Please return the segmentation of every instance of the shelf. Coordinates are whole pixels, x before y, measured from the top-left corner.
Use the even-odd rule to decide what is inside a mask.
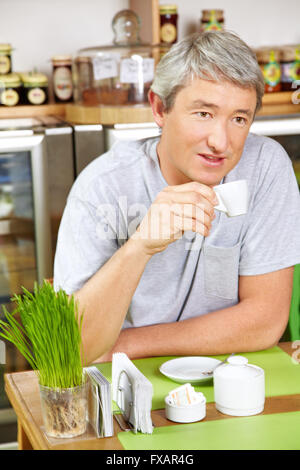
[[[77,105],[72,103],[66,104],[57,104],[54,103],[40,106],[16,106],[11,108],[5,107],[0,107],[0,118],[36,117],[41,116],[53,115],[64,118],[71,123],[84,124],[95,124],[112,125],[116,123],[130,123],[153,122],[153,118],[151,108],[149,105],[99,106],[92,107],[92,106]],[[265,94],[263,98],[263,108],[259,111],[258,116],[264,116],[294,114],[300,113],[300,103],[296,104],[300,99],[300,90],[292,92],[282,92]]]
[[[296,114],[300,113],[300,94],[299,90],[296,90],[292,92],[283,92],[269,93],[264,95],[263,100],[263,105],[261,109],[258,113],[258,116],[282,115],[289,114]]]
[[[126,123],[131,123],[154,122],[150,105],[120,106],[88,106],[69,104],[66,107],[66,112],[65,119],[69,122],[79,124],[95,124],[99,123],[105,125],[112,125],[117,123],[121,124]]]
[[[28,106],[0,107],[0,118],[9,118],[30,117],[46,116],[53,115],[63,117],[65,116],[65,110],[66,104],[60,104],[52,103],[50,104],[40,105],[36,106],[32,105],[33,106]]]
[[[65,117],[67,121],[79,124],[95,124],[99,123],[105,125],[112,125],[118,123],[130,123],[153,122],[153,117],[150,105],[120,106],[86,106],[82,105],[68,104],[66,107],[66,113]],[[291,114],[295,114],[300,113],[300,104],[293,104],[292,97],[296,98],[295,92],[267,93],[263,98],[263,106],[257,115],[261,116]]]

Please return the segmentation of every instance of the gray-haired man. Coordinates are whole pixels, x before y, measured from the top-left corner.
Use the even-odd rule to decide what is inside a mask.
[[[259,67],[253,54],[246,44],[230,32],[212,32],[187,38],[175,45],[159,64],[149,96],[154,118],[161,129],[160,137],[141,141],[117,143],[109,152],[97,159],[83,171],[72,188],[60,228],[55,264],[55,287],[74,293],[84,313],[83,340],[87,363],[97,359],[110,360],[112,351],[124,351],[132,358],[160,355],[207,355],[264,349],[276,344],[284,331],[288,320],[294,265],[300,262],[300,201],[298,189],[290,160],[280,145],[271,139],[248,134],[250,127],[263,95],[264,83]],[[247,215],[231,218],[214,210],[216,203],[214,185],[246,178],[250,192],[250,204]],[[107,208],[115,209],[115,216]]]

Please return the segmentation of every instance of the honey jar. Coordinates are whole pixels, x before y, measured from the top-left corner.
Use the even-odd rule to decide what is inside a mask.
[[[40,73],[29,73],[25,74],[21,74],[21,78],[23,83],[23,103],[27,105],[40,105],[44,104],[48,102],[48,80],[46,76]]]
[[[202,10],[202,15],[200,23],[200,32],[209,31],[215,31],[222,30],[224,27],[224,11],[222,10]]]
[[[281,85],[283,91],[291,91],[292,89],[293,82],[300,79],[300,45],[296,46],[290,45],[292,46],[285,46],[281,48]]]
[[[62,103],[71,102],[73,99],[73,90],[72,67],[72,56],[52,56],[53,74],[53,83],[54,97],[56,102]]]
[[[10,44],[0,44],[0,75],[4,75],[9,74],[13,71],[12,70],[11,51],[12,49]]]
[[[14,73],[9,74],[0,76],[0,106],[6,106],[11,107],[16,105],[21,104],[21,98],[22,84],[21,79],[18,74]]]
[[[160,5],[160,40],[162,43],[171,44],[175,43],[177,40],[177,22],[178,18],[177,9],[177,5]]]
[[[272,48],[264,47],[266,48],[261,48],[256,51],[257,59],[264,77],[265,85],[265,93],[276,92],[281,91],[281,79],[280,56],[280,50],[276,48]]]

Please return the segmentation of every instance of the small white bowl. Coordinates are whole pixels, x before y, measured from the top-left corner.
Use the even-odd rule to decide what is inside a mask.
[[[167,396],[165,399],[165,411],[167,419],[175,422],[182,423],[190,423],[199,421],[205,418],[206,414],[206,400],[204,396],[203,397],[202,402],[184,406],[179,406],[169,403]]]

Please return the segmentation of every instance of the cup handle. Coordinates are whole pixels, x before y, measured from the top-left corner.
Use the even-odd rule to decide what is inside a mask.
[[[219,211],[227,213],[227,209],[220,195],[216,192],[215,193],[219,202],[219,204],[218,205],[214,207],[214,209],[219,210]]]

